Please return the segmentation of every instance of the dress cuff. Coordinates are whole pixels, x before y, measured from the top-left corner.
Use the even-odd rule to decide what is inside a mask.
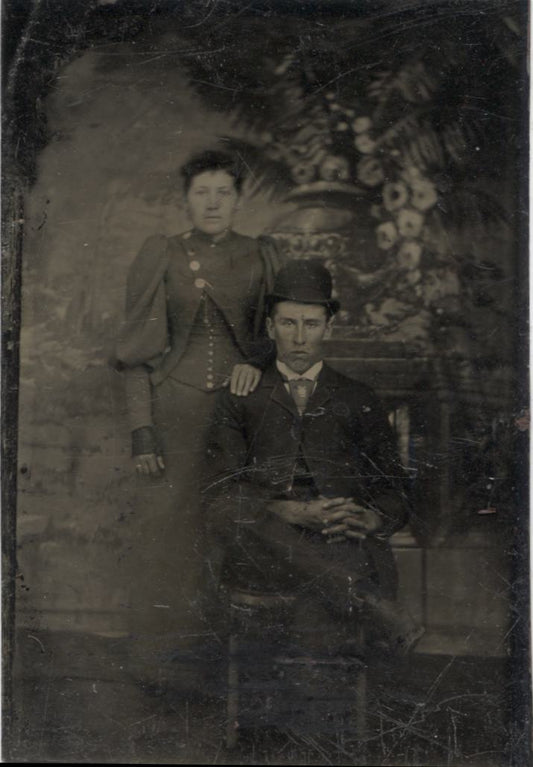
[[[154,427],[150,426],[143,426],[132,431],[132,456],[147,454],[157,454],[157,442]]]

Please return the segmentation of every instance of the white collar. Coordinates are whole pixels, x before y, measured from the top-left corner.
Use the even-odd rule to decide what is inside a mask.
[[[284,363],[276,359],[276,366],[281,375],[288,380],[294,380],[303,378],[315,381],[322,369],[323,365],[323,360],[316,363],[309,369],[302,374],[297,373],[292,370]]]

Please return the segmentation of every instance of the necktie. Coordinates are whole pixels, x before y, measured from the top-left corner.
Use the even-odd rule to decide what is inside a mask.
[[[303,415],[308,401],[313,389],[315,382],[314,380],[306,378],[290,379],[288,382],[291,394],[296,405],[300,415]]]

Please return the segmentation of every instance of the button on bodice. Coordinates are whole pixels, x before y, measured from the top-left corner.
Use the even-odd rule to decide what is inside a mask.
[[[190,332],[187,347],[182,357],[173,372],[172,377],[182,382],[207,391],[220,388],[224,384],[234,365],[244,360],[237,346],[232,333],[217,305],[203,292],[200,305]]]

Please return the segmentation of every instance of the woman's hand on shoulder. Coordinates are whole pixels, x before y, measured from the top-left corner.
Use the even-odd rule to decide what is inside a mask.
[[[137,474],[145,476],[159,476],[165,468],[164,462],[162,456],[151,453],[146,454],[142,454],[134,456],[135,467],[137,472]]]
[[[247,396],[255,390],[261,378],[262,374],[261,370],[249,364],[244,363],[235,365],[232,372],[230,382],[230,390],[232,394],[243,397]]]

